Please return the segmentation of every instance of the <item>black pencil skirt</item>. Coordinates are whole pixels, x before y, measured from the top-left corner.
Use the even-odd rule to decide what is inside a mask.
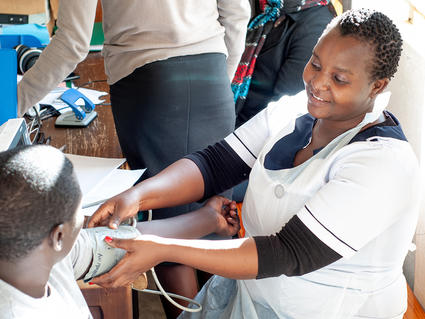
[[[170,58],[166,60],[153,62],[136,69],[133,73],[111,85],[110,90],[112,109],[117,133],[123,153],[132,169],[148,168],[141,179],[153,176],[172,163],[188,154],[201,149],[222,139],[233,131],[235,122],[235,113],[233,97],[230,87],[230,82],[226,72],[226,58],[224,54],[216,53],[208,53]],[[199,203],[171,208],[156,210],[153,215],[154,219],[170,217],[184,213],[197,208]]]

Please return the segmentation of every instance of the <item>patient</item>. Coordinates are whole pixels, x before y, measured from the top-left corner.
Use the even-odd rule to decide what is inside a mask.
[[[103,240],[106,235],[133,238],[142,233],[173,237],[196,238],[215,232],[222,235],[233,235],[240,229],[234,203],[222,197],[213,197],[206,205],[195,212],[169,219],[166,224],[161,220],[153,222],[139,223],[137,229],[129,226],[120,227],[116,230],[101,228],[82,230],[83,218],[80,208],[81,191],[70,161],[58,150],[52,147],[39,145],[21,147],[0,153],[0,318],[92,318],[88,308],[75,279],[89,279],[110,269],[125,253],[119,249],[110,249]],[[96,258],[100,252],[103,256],[102,262]],[[186,225],[191,225],[189,230]]]

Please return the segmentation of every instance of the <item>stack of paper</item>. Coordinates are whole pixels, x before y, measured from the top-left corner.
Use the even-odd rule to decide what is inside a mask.
[[[135,170],[126,170],[117,168],[125,162],[125,158],[116,159],[112,158],[108,158],[90,157],[70,154],[66,154],[72,163],[83,194],[82,207],[85,215],[90,217],[104,201],[130,188],[140,177],[144,173],[145,169]]]

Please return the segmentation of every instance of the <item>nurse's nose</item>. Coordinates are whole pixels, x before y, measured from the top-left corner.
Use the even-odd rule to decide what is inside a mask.
[[[311,81],[311,85],[313,90],[313,92],[317,92],[329,90],[329,81],[328,76],[324,73],[326,72],[317,72]]]

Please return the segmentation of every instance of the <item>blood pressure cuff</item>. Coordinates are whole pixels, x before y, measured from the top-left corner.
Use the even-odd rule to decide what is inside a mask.
[[[92,251],[93,259],[89,270],[84,278],[84,282],[88,282],[93,278],[101,275],[107,272],[111,269],[122,259],[126,252],[125,250],[118,248],[114,248],[108,245],[104,240],[107,235],[114,238],[127,239],[135,238],[140,235],[139,231],[134,227],[130,226],[121,226],[116,230],[105,227],[100,227],[85,229],[86,232],[89,237],[92,244]]]

